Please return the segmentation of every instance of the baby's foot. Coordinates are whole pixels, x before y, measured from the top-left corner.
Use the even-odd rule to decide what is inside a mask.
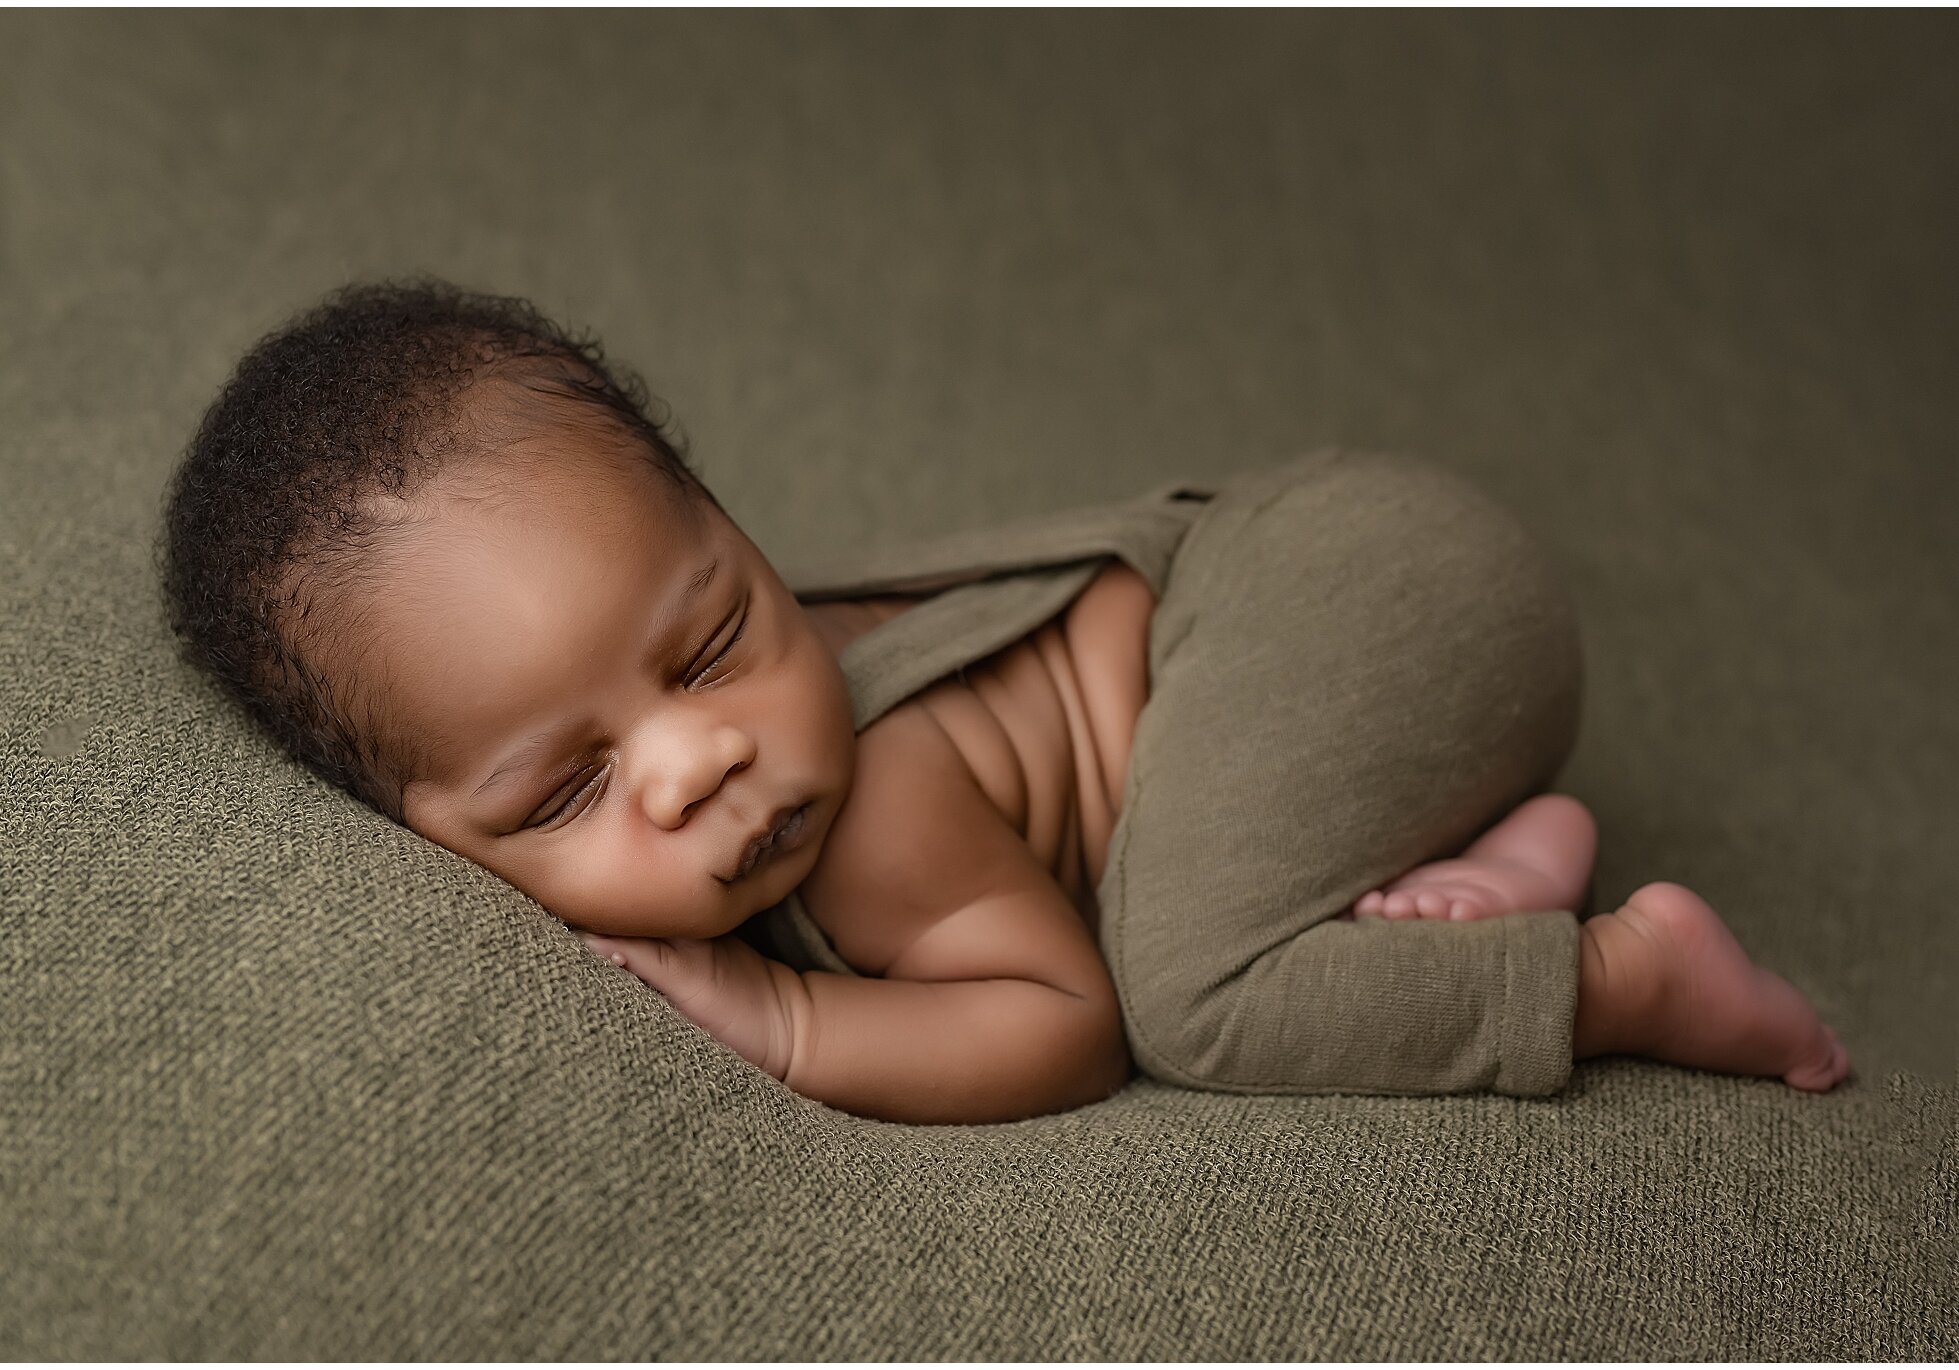
[[[1850,1071],[1847,1052],[1798,990],[1777,974],[1755,965],[1707,901],[1680,885],[1658,881],[1639,888],[1622,908],[1583,925],[1603,961],[1603,981],[1637,988],[1613,1049],[1696,1067],[1737,1074],[1776,1076],[1800,1090],[1827,1091]]]
[[[1596,825],[1584,805],[1571,796],[1546,793],[1523,803],[1457,857],[1420,866],[1384,888],[1361,896],[1351,911],[1354,917],[1419,918],[1470,920],[1523,911],[1579,909],[1596,856]]]

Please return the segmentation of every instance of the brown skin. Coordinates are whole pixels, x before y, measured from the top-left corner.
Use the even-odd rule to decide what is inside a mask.
[[[404,814],[413,830],[497,873],[573,926],[618,936],[718,938],[785,896],[807,876],[852,785],[856,751],[848,692],[834,653],[766,559],[728,518],[704,502],[693,519],[655,476],[572,459],[537,474],[522,500],[502,510],[454,498],[454,480],[431,491],[428,523],[405,552],[398,596],[384,611],[396,704],[437,740],[451,764],[406,788]],[[781,807],[810,801],[802,846],[729,884],[745,847]],[[473,792],[534,732],[581,721],[532,763],[479,797]],[[686,582],[712,558],[718,571],[698,598],[685,597]]]
[[[364,660],[389,680],[389,705],[437,751],[434,771],[405,787],[408,826],[523,890],[738,1054],[805,1095],[866,1116],[913,1122],[1004,1121],[1077,1107],[1120,1089],[1131,1068],[1113,984],[1081,919],[922,708],[901,706],[858,737],[831,630],[796,599],[752,542],[707,501],[690,508],[648,471],[608,459],[602,442],[560,427],[532,461],[441,478],[419,497],[389,567],[390,599],[363,604],[374,650]],[[811,912],[864,977],[793,971],[727,934],[801,885]],[[730,882],[745,846],[781,808],[809,802],[800,844]],[[529,736],[566,722],[585,731],[560,736],[507,786],[476,793]],[[705,593],[690,601],[684,587],[710,558],[719,566]]]

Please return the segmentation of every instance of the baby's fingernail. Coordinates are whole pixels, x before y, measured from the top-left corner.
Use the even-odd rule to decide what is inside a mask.
[[[625,965],[625,960],[624,955],[616,952],[611,954],[610,959],[613,964],[621,966]]]

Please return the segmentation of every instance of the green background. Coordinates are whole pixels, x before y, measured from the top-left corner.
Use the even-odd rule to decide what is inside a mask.
[[[1959,375],[1959,27],[1948,13],[1055,12],[14,13],[0,13],[0,1353],[13,1357],[1952,1357],[1959,1150],[1959,745],[1954,375]],[[1178,477],[1213,479],[1333,442],[1423,454],[1514,508],[1566,568],[1586,626],[1585,730],[1562,780],[1600,819],[1599,908],[1656,878],[1695,888],[1839,1029],[1857,1074],[1830,1096],[1618,1058],[1584,1063],[1556,1099],[1238,1098],[1137,1083],[1101,1107],[1006,1127],[913,1129],[852,1119],[791,1096],[598,963],[509,885],[376,817],[283,761],[170,655],[149,561],[162,484],[205,403],[252,340],[345,279],[420,270],[517,295],[595,331],[675,409],[703,475],[759,546],[778,559],[1121,497]]]

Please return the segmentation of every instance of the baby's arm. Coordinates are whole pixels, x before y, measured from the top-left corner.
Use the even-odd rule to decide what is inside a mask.
[[[1092,934],[1069,898],[977,782],[963,757],[930,710],[914,702],[893,711],[861,736],[853,793],[830,835],[824,861],[802,890],[806,904],[844,958],[868,978],[813,971],[797,976],[789,998],[793,1045],[787,1085],[850,1112],[898,1121],[954,1123],[1009,1121],[1073,1108],[1108,1097],[1126,1082],[1131,1068],[1114,987]]]
[[[584,938],[594,950],[617,961],[666,997],[678,1011],[799,1093],[851,1113],[910,1123],[978,1123],[1016,1120],[1090,1104],[1119,1091],[1132,1071],[1115,990],[1094,938],[1072,903],[979,785],[930,711],[907,704],[862,734],[852,795],[832,827],[822,860],[801,893],[843,958],[867,976],[797,971],[761,956],[733,935],[708,940]]]
[[[972,1123],[1012,1121],[1093,1103],[1119,1090],[1132,1068],[1113,999],[1046,980],[1019,976],[930,980],[855,977],[819,971],[802,973],[762,956],[733,935],[710,940],[623,938],[579,934],[594,951],[630,971],[730,1049],[801,1094],[854,1114],[910,1123]],[[1039,907],[1005,895],[947,918],[946,942],[1009,936],[1046,919]]]
[[[861,978],[811,970],[798,977],[789,999],[793,1043],[785,1083],[797,1092],[852,1113],[911,1123],[980,1123],[1012,1121],[1071,1109],[1110,1097],[1127,1080],[1131,1066],[1113,996],[1077,991],[1030,974],[933,979]],[[942,926],[947,943],[988,941],[1014,935],[1014,930],[1050,920],[1050,914],[1011,893],[950,914]]]

